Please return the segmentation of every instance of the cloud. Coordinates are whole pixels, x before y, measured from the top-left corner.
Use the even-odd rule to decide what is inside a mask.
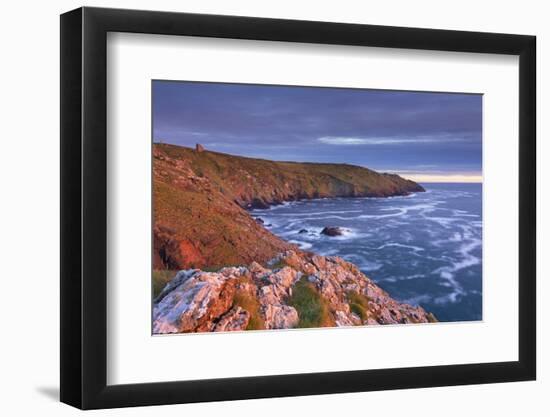
[[[477,95],[332,88],[295,87],[216,83],[153,81],[153,139],[193,148],[198,141],[213,151],[283,161],[347,163],[371,168],[382,167],[413,171],[438,170],[452,172],[468,169],[481,171],[482,125],[482,97]]]
[[[441,136],[430,136],[408,137],[345,137],[327,136],[318,138],[317,141],[330,145],[378,145],[393,145],[402,144],[425,143],[434,143],[463,141],[463,138],[458,138],[447,135],[443,135]]]

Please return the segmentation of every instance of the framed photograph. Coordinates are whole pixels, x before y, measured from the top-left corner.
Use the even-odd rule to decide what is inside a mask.
[[[534,380],[536,374],[535,259],[536,253],[535,130],[535,37],[531,36],[227,16],[92,8],[81,8],[61,15],[61,401],[85,409]]]

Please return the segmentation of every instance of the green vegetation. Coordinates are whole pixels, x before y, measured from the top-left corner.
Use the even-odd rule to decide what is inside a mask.
[[[350,291],[346,294],[349,301],[349,305],[352,312],[358,315],[363,322],[369,318],[369,308],[368,304],[369,300],[367,296],[354,291]]]
[[[330,313],[328,303],[320,294],[312,283],[308,282],[306,278],[301,278],[294,286],[292,290],[292,295],[288,300],[288,304],[296,309],[298,313],[299,321],[297,327],[300,328],[331,327],[335,325],[334,320]]]
[[[250,315],[250,319],[248,324],[245,330],[260,330],[265,329],[264,321],[260,313],[260,304],[258,300],[253,296],[247,293],[238,291],[235,295],[233,301],[234,305],[242,308],[247,311]]]
[[[153,298],[157,297],[168,282],[174,278],[178,271],[170,270],[153,270],[152,276],[153,286]]]
[[[249,292],[242,289],[237,289],[233,299],[233,306],[238,306],[247,311],[250,315],[250,319],[248,324],[245,330],[260,330],[265,329],[265,324],[260,312],[260,304],[258,299],[254,295]],[[241,280],[241,284],[242,283],[247,281]]]
[[[205,177],[224,190],[223,194],[233,200],[241,201],[243,205],[255,199],[266,202],[291,200],[297,197],[306,198],[329,196],[385,196],[423,190],[419,185],[393,174],[382,174],[367,168],[345,164],[287,162],[274,161],[236,156],[207,150],[199,153],[190,148],[168,145],[154,145],[172,159],[185,159],[197,176]],[[243,185],[246,185],[246,195],[242,195]]]

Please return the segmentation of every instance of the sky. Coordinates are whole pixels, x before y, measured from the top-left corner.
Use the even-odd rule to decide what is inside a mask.
[[[237,155],[283,161],[346,163],[367,167],[378,171],[395,173],[418,182],[480,182],[482,166],[482,95],[357,89],[281,86],[173,81],[153,81],[153,141],[192,147],[199,143],[209,150]]]

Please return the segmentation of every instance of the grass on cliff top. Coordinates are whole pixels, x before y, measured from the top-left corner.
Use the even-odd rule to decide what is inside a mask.
[[[197,176],[204,176],[224,190],[223,194],[232,200],[239,198],[244,183],[255,197],[268,199],[272,198],[272,189],[285,191],[287,183],[295,191],[291,194],[299,193],[304,196],[340,196],[353,195],[355,190],[360,193],[369,192],[386,192],[391,195],[396,186],[415,184],[396,175],[385,175],[364,167],[346,164],[276,161],[238,156],[216,152],[209,150],[199,153],[193,149],[174,145],[162,144],[153,145],[171,158],[186,160]],[[284,197],[282,191],[280,197]],[[251,180],[242,180],[247,178]]]
[[[320,294],[312,283],[308,282],[306,278],[301,278],[292,289],[292,295],[288,300],[288,304],[296,309],[298,313],[299,321],[296,327],[302,328],[331,327],[335,325],[334,319],[330,313],[328,303]]]
[[[253,296],[245,292],[237,291],[234,297],[233,304],[234,306],[238,306],[247,311],[250,315],[250,319],[248,324],[245,330],[261,330],[265,329],[265,323],[260,313],[260,305],[258,300]]]
[[[234,296],[233,301],[233,306],[238,306],[247,311],[250,315],[250,319],[248,324],[245,330],[261,330],[265,329],[265,323],[260,312],[260,304],[258,299],[252,294],[248,292],[243,290],[237,289]]]
[[[154,187],[154,208],[155,222],[169,227],[174,230],[174,238],[178,240],[193,241],[198,252],[192,261],[179,266],[183,269],[193,267],[203,269],[207,267],[214,267],[219,268],[230,265],[240,265],[255,260],[262,261],[273,258],[276,254],[285,250],[289,245],[276,237],[262,227],[243,210],[232,202],[228,201],[223,198],[213,198],[213,202],[209,200],[210,193],[199,190],[184,190],[172,185],[155,180]],[[254,241],[254,245],[249,244]]]
[[[363,322],[369,318],[369,308],[368,304],[369,300],[367,296],[354,291],[349,291],[347,294],[347,298],[348,298],[351,311],[360,317]]]
[[[168,282],[174,278],[178,271],[172,270],[153,270],[152,274],[153,292],[153,298],[157,297]]]

